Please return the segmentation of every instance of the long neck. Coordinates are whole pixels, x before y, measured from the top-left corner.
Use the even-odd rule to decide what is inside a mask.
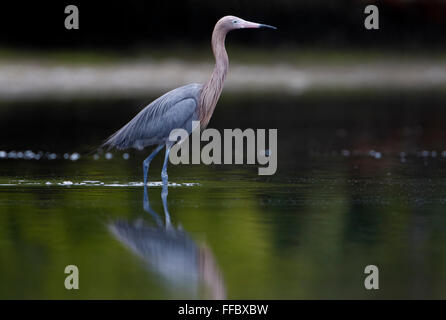
[[[215,58],[215,66],[208,82],[204,85],[200,96],[199,109],[199,118],[202,130],[206,127],[212,115],[223,88],[223,86],[229,64],[227,53],[225,49],[225,40],[226,32],[218,23],[214,29],[212,36],[212,48]]]

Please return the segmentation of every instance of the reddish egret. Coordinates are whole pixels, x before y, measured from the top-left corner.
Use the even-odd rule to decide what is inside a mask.
[[[144,185],[146,185],[149,166],[151,161],[162,148],[166,147],[165,157],[161,175],[163,182],[167,182],[167,166],[170,149],[175,142],[169,141],[169,135],[172,130],[179,128],[184,129],[190,134],[192,130],[192,121],[200,121],[201,130],[205,129],[210,120],[222,90],[229,63],[227,53],[225,49],[225,37],[228,32],[235,29],[254,28],[266,28],[277,29],[272,26],[247,21],[234,16],[225,16],[216,23],[212,36],[212,48],[215,58],[215,66],[211,76],[207,83],[203,84],[194,83],[180,87],[168,92],[148,105],[123,127],[107,139],[103,145],[111,148],[124,149],[133,148],[142,149],[147,146],[157,145],[156,149],[143,161]]]

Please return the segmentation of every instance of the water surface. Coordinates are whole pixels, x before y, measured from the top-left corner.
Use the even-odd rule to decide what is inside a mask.
[[[144,102],[132,100],[29,101],[21,103],[4,102],[0,109],[1,140],[0,149],[7,154],[0,159],[0,298],[54,298],[69,299],[94,298],[145,299],[200,298],[310,299],[323,298],[446,298],[446,214],[446,159],[444,94],[440,91],[407,92],[403,91],[367,92],[313,92],[301,96],[277,94],[223,96],[211,123],[214,128],[278,128],[278,170],[274,176],[257,176],[257,166],[220,166],[192,165],[170,166],[168,190],[160,185],[161,156],[151,166],[146,200],[142,183],[141,163],[147,153],[130,151],[127,156],[116,152],[108,159],[103,155],[86,154],[134,114]],[[380,289],[375,291],[364,290],[364,267],[370,263],[380,268]],[[70,292],[64,288],[65,265],[76,264],[80,272],[80,290]],[[27,150],[42,156],[38,159],[23,159]],[[10,151],[23,152],[22,157],[9,157]]]

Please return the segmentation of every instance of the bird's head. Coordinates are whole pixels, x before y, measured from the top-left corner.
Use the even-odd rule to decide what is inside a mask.
[[[223,28],[226,32],[237,29],[252,28],[264,28],[277,29],[277,28],[269,25],[252,22],[247,21],[242,19],[235,16],[226,16],[222,18],[217,22],[217,26],[219,26]]]

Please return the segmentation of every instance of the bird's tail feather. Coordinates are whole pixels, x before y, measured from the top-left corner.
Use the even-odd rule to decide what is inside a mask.
[[[116,139],[116,135],[120,132],[118,131],[113,134],[104,141],[101,145],[97,146],[91,146],[86,148],[88,149],[81,153],[85,156],[90,156],[97,153],[101,154],[105,151],[108,151],[114,148],[119,149],[123,149],[118,145]]]
[[[103,149],[107,150],[107,151],[113,148],[115,148],[119,150],[127,149],[128,148],[126,139],[123,136],[122,132],[125,127],[117,131],[105,140],[103,144],[101,144],[100,148]]]

